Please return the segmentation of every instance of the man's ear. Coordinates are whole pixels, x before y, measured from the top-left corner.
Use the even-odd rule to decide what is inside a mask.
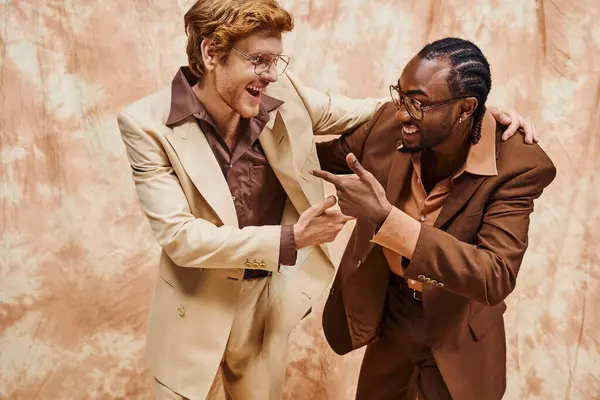
[[[208,72],[214,70],[216,66],[219,62],[219,58],[218,58],[213,45],[212,45],[210,40],[204,39],[201,43],[201,50],[205,68]]]
[[[469,117],[474,113],[478,106],[478,102],[477,98],[473,97],[469,97],[465,99],[464,99],[461,105],[460,110],[460,114],[462,117],[464,119]]]

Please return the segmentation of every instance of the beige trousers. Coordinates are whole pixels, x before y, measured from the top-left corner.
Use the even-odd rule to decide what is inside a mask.
[[[221,375],[226,400],[281,400],[285,376],[289,335],[300,319],[297,312],[300,308],[290,304],[286,305],[280,302],[273,304],[272,281],[270,277],[250,279],[243,281],[235,316],[221,365]],[[159,381],[155,380],[155,399],[160,400],[186,400],[183,396],[176,393]]]

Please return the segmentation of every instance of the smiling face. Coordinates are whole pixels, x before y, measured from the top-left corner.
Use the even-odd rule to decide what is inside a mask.
[[[257,117],[264,89],[270,84],[277,81],[277,73],[274,65],[266,72],[259,76],[254,71],[255,66],[253,62],[240,53],[232,49],[226,56],[214,64],[214,76],[215,90],[223,102],[232,110],[245,118]],[[262,53],[269,53],[278,55],[282,53],[282,42],[281,33],[266,31],[258,31],[234,43],[234,47],[254,58]]]
[[[457,127],[460,114],[465,105],[465,101],[471,102],[472,100],[460,100],[424,111],[421,121],[410,116],[404,105],[398,110],[396,117],[402,124],[402,139],[404,152],[417,152],[427,149],[431,149],[457,137]],[[448,100],[454,97],[450,90],[447,79],[451,69],[450,63],[444,59],[434,59],[428,60],[415,56],[405,67],[399,80],[399,86],[401,93],[419,101],[425,107],[429,105]]]

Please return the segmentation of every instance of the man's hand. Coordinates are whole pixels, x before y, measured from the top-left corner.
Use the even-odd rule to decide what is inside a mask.
[[[353,175],[338,176],[322,170],[312,170],[311,174],[335,185],[339,202],[340,209],[345,215],[366,220],[374,225],[379,226],[384,222],[393,207],[387,200],[385,190],[372,174],[364,169],[352,152],[346,156],[346,157],[346,161],[349,167],[355,174]]]
[[[535,128],[534,124],[527,121],[517,113],[517,111],[513,109],[509,109],[505,111],[502,111],[495,107],[488,107],[488,109],[497,122],[503,125],[508,125],[508,127],[502,136],[502,140],[507,140],[511,137],[518,131],[519,131],[525,135],[524,141],[528,144],[538,143],[539,139],[536,134]]]
[[[334,240],[347,222],[353,219],[336,210],[328,210],[336,204],[336,198],[333,196],[329,196],[321,203],[313,206],[305,210],[300,216],[298,221],[293,227],[296,246],[296,250],[306,247],[330,242]]]

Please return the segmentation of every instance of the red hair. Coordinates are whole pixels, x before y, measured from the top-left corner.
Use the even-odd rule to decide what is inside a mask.
[[[188,37],[186,48],[189,66],[193,73],[200,77],[206,73],[201,50],[201,44],[203,40],[210,39],[212,48],[220,59],[226,56],[233,46],[235,42],[248,36],[258,30],[267,30],[280,33],[292,31],[294,24],[293,17],[274,0],[198,0],[184,16],[185,30]]]

